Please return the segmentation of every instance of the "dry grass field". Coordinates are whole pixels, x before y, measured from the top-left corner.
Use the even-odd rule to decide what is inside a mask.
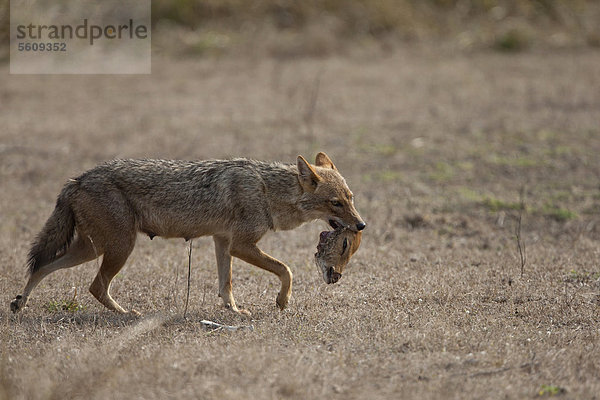
[[[155,57],[151,76],[11,76],[5,63],[0,69],[0,399],[176,399],[298,399],[485,398],[500,399],[550,397],[594,399],[600,389],[600,51],[587,48],[506,54],[483,50],[457,54],[443,48],[406,46],[387,54],[380,52],[297,59],[243,56],[168,59]],[[294,162],[298,153],[311,158],[321,149],[331,156],[356,195],[356,206],[367,223],[361,246],[338,285],[325,285],[311,260],[324,222],[309,223],[293,231],[271,233],[260,242],[264,250],[291,266],[295,279],[290,307],[281,313],[274,305],[279,283],[276,277],[238,260],[234,261],[234,293],[239,304],[254,313],[248,322],[224,310],[217,295],[217,274],[211,238],[195,239],[188,319],[183,318],[187,273],[187,242],[140,236],[129,262],[113,283],[113,296],[125,307],[143,311],[142,318],[123,317],[107,311],[86,291],[99,265],[95,262],[53,274],[42,282],[21,314],[11,315],[8,302],[23,289],[27,247],[51,212],[63,182],[106,159],[136,157],[192,159],[243,157]],[[515,234],[523,189],[522,236],[527,258],[522,275]],[[204,320],[252,327],[234,332],[205,330],[199,321]]]

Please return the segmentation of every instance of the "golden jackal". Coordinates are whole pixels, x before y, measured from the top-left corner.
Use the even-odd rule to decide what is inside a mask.
[[[45,276],[54,271],[75,266],[103,255],[101,266],[89,290],[105,307],[120,313],[127,313],[109,294],[112,279],[124,265],[134,246],[138,232],[153,236],[189,238],[212,235],[214,239],[219,279],[219,294],[226,306],[239,313],[232,294],[231,277],[231,262],[233,256],[276,274],[281,281],[281,289],[275,302],[282,310],[286,307],[292,291],[292,274],[288,266],[261,251],[256,244],[268,230],[288,230],[315,219],[325,220],[334,228],[345,227],[357,232],[365,228],[365,224],[353,205],[353,194],[326,153],[317,153],[315,165],[309,164],[302,156],[298,156],[296,165],[243,159],[198,161],[140,160],[115,160],[99,165],[67,183],[58,197],[55,209],[31,247],[28,262],[30,276],[22,294],[11,302],[11,311],[16,312],[25,306],[30,293]]]

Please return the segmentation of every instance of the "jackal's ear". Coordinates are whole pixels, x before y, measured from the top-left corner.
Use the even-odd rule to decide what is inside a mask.
[[[321,178],[310,164],[306,160],[303,156],[299,155],[297,158],[297,166],[299,175],[298,176],[299,182],[303,189],[307,191],[314,191],[318,184],[321,180]]]
[[[334,170],[338,170],[337,169],[329,157],[323,152],[319,152],[316,156],[316,160],[315,164],[320,167],[330,168]]]

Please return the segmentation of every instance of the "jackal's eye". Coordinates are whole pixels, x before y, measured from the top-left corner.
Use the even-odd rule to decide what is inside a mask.
[[[338,200],[331,200],[331,204],[335,207],[343,207],[343,204]]]
[[[343,242],[341,255],[343,255],[346,250],[348,246],[348,244],[347,237],[346,239],[345,237]]]

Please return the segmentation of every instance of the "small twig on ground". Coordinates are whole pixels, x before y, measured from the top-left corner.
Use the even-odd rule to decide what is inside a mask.
[[[186,317],[188,306],[190,290],[191,274],[191,263],[192,255],[193,241],[191,238],[190,241],[188,255],[188,271],[187,288],[187,292],[184,310],[183,318],[185,319]]]
[[[515,231],[520,264],[520,271],[521,277],[523,277],[525,265],[527,261],[525,244],[522,238],[521,232],[522,222],[522,215],[525,208],[524,195],[524,191],[525,187],[523,185],[520,190],[519,199],[519,211],[517,219],[517,225]]]
[[[216,331],[220,330],[235,331],[241,329],[247,329],[252,330],[254,329],[253,325],[246,325],[236,326],[226,325],[207,320],[203,320],[199,323],[201,323],[205,329]]]

